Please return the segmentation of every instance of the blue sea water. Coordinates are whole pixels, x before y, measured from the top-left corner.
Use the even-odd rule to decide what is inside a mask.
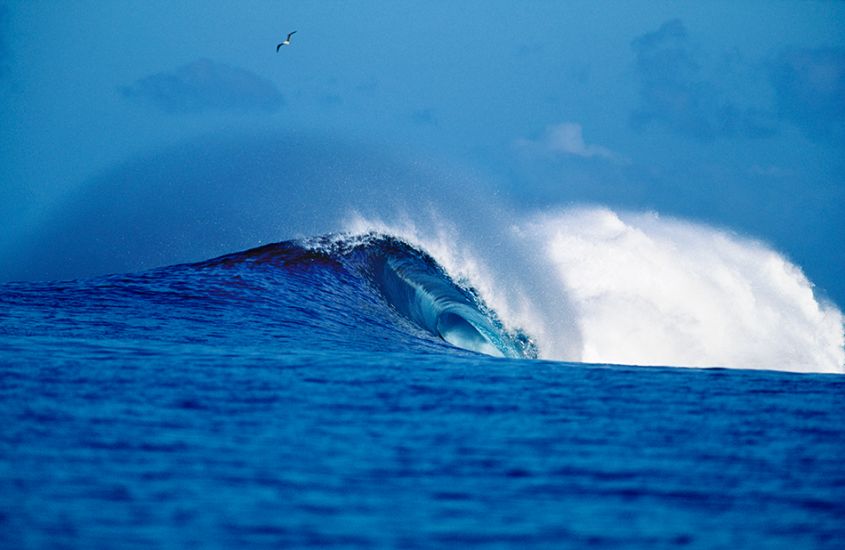
[[[163,548],[204,547],[427,548],[432,547],[845,548],[845,377],[833,375],[741,370],[580,364],[540,360],[532,335],[508,327],[473,289],[457,282],[425,252],[393,237],[367,235],[275,244],[194,264],[66,282],[5,284],[0,287],[0,535],[1,548]]]

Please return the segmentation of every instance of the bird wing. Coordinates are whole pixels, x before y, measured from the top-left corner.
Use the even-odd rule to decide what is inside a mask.
[[[293,34],[294,34],[298,31],[292,31],[294,32],[290,32],[287,36],[287,40],[290,40]]]
[[[279,50],[283,44],[281,43],[279,44],[278,44],[276,48],[276,49],[277,54]]]

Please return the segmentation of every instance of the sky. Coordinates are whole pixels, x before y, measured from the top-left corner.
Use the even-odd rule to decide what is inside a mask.
[[[0,280],[53,276],[44,258],[61,256],[63,266],[85,256],[81,247],[113,240],[109,254],[141,258],[144,252],[129,240],[145,238],[161,250],[180,231],[198,244],[190,254],[183,248],[118,267],[139,268],[158,262],[196,260],[232,249],[333,229],[347,206],[388,201],[397,193],[414,199],[434,193],[491,197],[513,210],[538,211],[574,204],[593,204],[633,211],[648,211],[708,224],[768,243],[800,266],[821,294],[845,306],[845,4],[838,2],[354,2],[114,1],[0,1]],[[257,190],[277,185],[280,200],[268,206]],[[276,44],[294,29],[293,44],[276,53]],[[89,263],[93,272],[119,266],[105,261]]]

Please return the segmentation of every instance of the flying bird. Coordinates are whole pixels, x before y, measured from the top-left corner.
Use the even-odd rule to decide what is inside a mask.
[[[277,45],[276,52],[278,52],[281,47],[290,45],[292,35],[296,33],[298,31],[293,31],[288,34],[284,41]]]

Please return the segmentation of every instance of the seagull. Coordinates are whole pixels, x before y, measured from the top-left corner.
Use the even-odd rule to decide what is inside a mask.
[[[296,33],[298,31],[293,31],[288,34],[284,41],[277,45],[276,52],[278,52],[281,47],[290,45],[292,35]]]

